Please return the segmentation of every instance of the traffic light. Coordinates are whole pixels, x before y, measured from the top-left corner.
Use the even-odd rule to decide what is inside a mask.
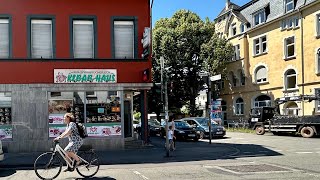
[[[144,82],[149,82],[150,80],[150,69],[148,69],[150,68],[146,69],[143,71],[143,75],[142,78]]]

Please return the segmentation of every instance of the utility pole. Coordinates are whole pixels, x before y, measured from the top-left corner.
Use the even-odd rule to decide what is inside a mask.
[[[169,130],[168,121],[169,117],[168,112],[168,102],[167,85],[167,76],[165,76],[165,82],[163,79],[164,59],[163,57],[160,57],[161,75],[161,99],[163,103],[163,90],[164,88],[165,101],[164,106],[165,118],[165,122],[166,140],[166,157],[169,157],[169,144],[168,133],[169,135],[168,128]]]

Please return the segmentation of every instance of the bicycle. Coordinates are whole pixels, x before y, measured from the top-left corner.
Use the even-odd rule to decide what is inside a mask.
[[[59,141],[54,141],[54,149],[52,151],[46,152],[38,156],[34,163],[34,169],[36,174],[39,178],[44,180],[57,178],[61,172],[62,167],[63,165],[63,161],[61,161],[61,157],[73,171],[75,166],[75,161],[68,157],[66,157],[66,151],[63,150],[59,144]],[[81,161],[80,165],[75,168],[79,175],[85,178],[93,177],[98,171],[100,167],[98,157],[94,151],[90,146],[84,146],[79,149],[79,155],[77,155]],[[53,175],[48,175],[50,171]]]

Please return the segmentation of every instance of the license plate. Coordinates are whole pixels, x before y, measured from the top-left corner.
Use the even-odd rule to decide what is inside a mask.
[[[195,137],[195,134],[188,134],[189,137]]]
[[[223,132],[216,132],[216,134],[223,134]]]

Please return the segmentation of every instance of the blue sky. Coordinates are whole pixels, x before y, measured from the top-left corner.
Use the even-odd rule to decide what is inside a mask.
[[[207,16],[212,21],[215,19],[220,12],[225,6],[226,2],[226,0],[154,0],[153,9],[153,16],[152,20],[154,25],[156,23],[155,22],[161,18],[165,18],[166,17],[170,18],[177,10],[181,9],[185,9],[190,10],[195,13],[199,15],[204,20]],[[240,6],[241,6],[250,1],[251,0],[231,0],[231,3],[232,2]]]

